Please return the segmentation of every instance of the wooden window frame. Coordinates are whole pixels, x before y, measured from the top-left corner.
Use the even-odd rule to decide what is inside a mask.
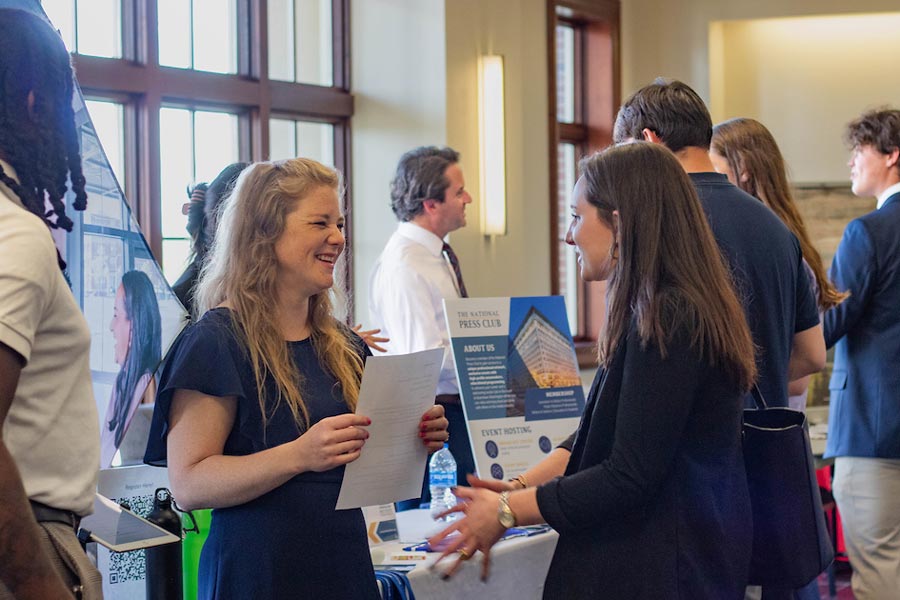
[[[143,232],[157,261],[161,263],[162,249],[160,174],[161,160],[159,110],[164,106],[209,110],[223,110],[239,115],[239,159],[247,161],[266,160],[269,154],[269,116],[273,113],[298,120],[326,121],[334,125],[335,166],[349,179],[351,166],[350,121],[354,111],[354,100],[350,91],[349,0],[332,0],[332,44],[333,84],[327,87],[268,79],[267,0],[237,0],[237,74],[223,74],[160,66],[158,62],[158,0],[121,0],[122,28],[122,59],[73,54],[76,76],[85,96],[114,100],[125,104],[125,164],[128,175],[125,192]],[[344,284],[348,290],[352,282],[352,264],[348,255]],[[350,193],[344,196],[344,211],[349,215]],[[347,235],[353,233],[348,218]]]
[[[612,141],[612,131],[620,99],[620,0],[547,0],[548,78],[550,147],[549,157],[550,181],[550,210],[549,221],[551,245],[551,294],[561,294],[559,262],[560,252],[558,201],[558,148],[561,143],[573,143],[576,147],[576,160],[580,149],[583,156],[609,145]],[[596,347],[597,335],[605,317],[604,286],[581,281],[578,287],[578,327],[573,333],[579,364],[584,367],[596,364]],[[576,30],[575,43],[575,118],[573,123],[559,122],[557,107],[556,44],[556,28],[560,23],[572,26]]]

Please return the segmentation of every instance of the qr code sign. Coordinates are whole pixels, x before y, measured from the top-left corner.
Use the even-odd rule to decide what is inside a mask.
[[[109,559],[109,568],[108,575],[110,584],[118,584],[133,581],[141,581],[145,579],[146,570],[145,549],[126,552],[110,552]],[[117,504],[127,504],[131,511],[140,516],[147,518],[153,507],[153,494],[114,498],[110,499]]]
[[[145,579],[146,569],[145,550],[141,549],[127,552],[110,552],[109,567],[109,584],[117,584],[129,581],[142,581]]]
[[[134,513],[146,518],[152,510],[156,490],[160,488],[170,488],[166,469],[157,468],[144,465],[105,469],[101,469],[98,480],[98,492],[118,504],[127,504]],[[99,545],[96,549],[97,567],[103,578],[103,600],[146,600],[146,551],[142,550],[120,553],[113,552]]]

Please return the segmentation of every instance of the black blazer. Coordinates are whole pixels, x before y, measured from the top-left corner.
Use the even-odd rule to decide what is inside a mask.
[[[653,343],[642,349],[634,324],[607,369],[601,369],[595,377],[565,475],[538,488],[537,499],[542,516],[561,534],[544,589],[544,598],[557,599],[599,598],[622,599],[646,598],[723,599],[744,597],[752,540],[750,507],[741,447],[742,396],[720,368],[710,367],[689,345],[687,334],[675,335],[664,360]]]

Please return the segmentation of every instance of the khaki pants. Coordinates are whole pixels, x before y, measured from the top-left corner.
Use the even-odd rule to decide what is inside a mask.
[[[40,545],[61,577],[68,588],[73,590],[80,589],[81,593],[80,597],[84,600],[102,600],[102,584],[100,572],[92,565],[77,539],[71,526],[63,523],[53,522],[39,522]],[[14,600],[13,596],[5,585],[0,581],[0,600]]]
[[[851,583],[856,600],[895,600],[900,598],[900,460],[856,457],[838,457],[835,461],[835,471],[833,491],[841,516],[846,549],[853,572]]]

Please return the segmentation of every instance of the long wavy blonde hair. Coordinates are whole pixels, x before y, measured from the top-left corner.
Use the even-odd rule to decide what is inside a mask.
[[[341,178],[338,172],[310,159],[298,158],[287,160],[252,164],[241,173],[230,196],[223,202],[219,223],[207,261],[199,278],[196,297],[198,315],[223,303],[228,303],[235,328],[252,364],[264,424],[282,402],[287,403],[298,426],[304,429],[309,426],[309,413],[301,392],[303,381],[277,324],[272,306],[276,293],[277,264],[274,245],[284,231],[287,215],[314,190],[325,187],[341,192]],[[345,401],[351,410],[355,410],[363,367],[363,360],[350,337],[348,328],[335,319],[329,290],[312,296],[309,300],[308,322],[314,347],[321,363],[340,383]],[[268,412],[265,382],[269,375],[276,381],[277,395]]]

